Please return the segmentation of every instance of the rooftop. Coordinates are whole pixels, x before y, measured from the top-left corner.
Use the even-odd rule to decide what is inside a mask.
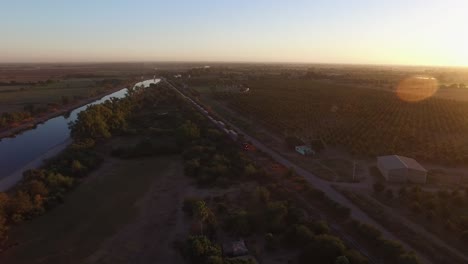
[[[377,158],[379,162],[383,164],[383,166],[387,169],[394,169],[409,168],[422,171],[428,171],[423,167],[415,160],[411,158],[406,157],[397,155],[389,155],[387,156],[381,156]]]

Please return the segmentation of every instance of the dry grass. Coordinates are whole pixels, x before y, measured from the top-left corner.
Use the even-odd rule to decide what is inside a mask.
[[[149,194],[153,186],[158,186],[162,188],[177,188],[178,179],[184,179],[181,169],[181,164],[178,157],[163,157],[124,161],[118,160],[112,160],[108,161],[67,197],[65,203],[44,215],[22,225],[14,229],[11,235],[12,241],[18,241],[19,245],[0,257],[0,263],[82,263],[88,257],[103,247],[104,251],[99,254],[105,258],[106,249],[103,243],[116,236],[130,225],[141,222],[141,217],[147,217],[151,216],[150,220],[155,227],[167,218],[141,213],[146,206],[145,202],[160,199],[165,199],[163,206],[160,210],[165,210],[179,207],[173,193],[169,194],[171,200],[161,194],[162,198],[158,197],[158,193]],[[136,243],[144,241],[143,237],[133,237]],[[168,184],[172,182],[174,177],[176,181],[169,186],[160,183]],[[119,263],[130,263],[128,259]],[[117,254],[114,258],[125,257]],[[155,208],[151,208],[155,213],[159,213]],[[157,241],[158,236],[150,238]],[[120,254],[129,254],[121,250]],[[103,258],[95,257],[102,262]],[[145,232],[141,233],[137,236],[143,236]],[[166,225],[165,230],[171,230]],[[151,200],[147,199],[150,194]]]

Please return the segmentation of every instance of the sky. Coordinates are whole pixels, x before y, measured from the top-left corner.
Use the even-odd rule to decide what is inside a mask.
[[[123,0],[0,0],[0,62],[99,62],[142,61],[206,61],[331,63],[468,66],[468,0],[295,0],[291,1],[281,0]]]

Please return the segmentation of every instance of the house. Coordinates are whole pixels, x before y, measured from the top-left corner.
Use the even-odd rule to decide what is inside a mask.
[[[296,153],[297,152],[301,154],[301,155],[306,156],[315,154],[315,153],[309,146],[305,145],[298,145],[300,146],[295,146]]]
[[[411,158],[406,157],[397,155],[390,155],[388,156],[381,156],[377,158],[377,167],[388,182],[398,182],[402,183],[406,182],[419,183],[426,183],[427,175],[427,170],[423,167],[415,160]]]

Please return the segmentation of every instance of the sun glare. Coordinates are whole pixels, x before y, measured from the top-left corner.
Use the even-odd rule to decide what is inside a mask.
[[[397,96],[402,100],[408,102],[418,102],[429,98],[437,92],[439,85],[438,81],[434,77],[426,76],[415,76],[404,79],[400,82],[397,87],[396,92]]]

